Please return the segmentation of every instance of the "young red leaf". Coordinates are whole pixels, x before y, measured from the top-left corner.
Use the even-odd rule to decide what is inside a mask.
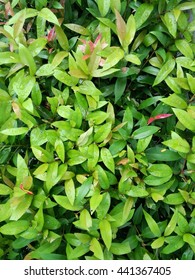
[[[148,124],[149,124],[156,120],[161,119],[167,118],[173,115],[174,114],[159,114],[159,115],[152,117],[150,117],[147,123]]]

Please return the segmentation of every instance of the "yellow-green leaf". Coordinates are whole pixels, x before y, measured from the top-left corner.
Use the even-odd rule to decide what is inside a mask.
[[[99,224],[101,236],[108,250],[110,249],[112,242],[112,231],[111,227],[110,222],[106,220],[101,220]]]

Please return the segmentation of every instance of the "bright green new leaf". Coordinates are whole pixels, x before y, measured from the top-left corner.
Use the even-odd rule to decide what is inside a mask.
[[[103,221],[100,221],[99,225],[100,229],[100,233],[103,240],[108,250],[110,249],[112,242],[112,231],[111,227],[110,222],[106,220],[101,220]]]
[[[8,128],[0,131],[0,133],[4,134],[5,135],[15,136],[24,134],[28,134],[27,133],[29,130],[29,128],[25,127],[19,127],[17,128]]]
[[[12,193],[12,189],[8,186],[4,184],[0,184],[0,195],[8,195]]]
[[[166,62],[165,63],[160,70],[157,75],[154,81],[153,86],[155,86],[162,82],[167,76],[171,73],[175,66],[175,60],[172,58],[171,58]]]
[[[59,26],[59,24],[58,20],[56,16],[51,10],[47,8],[44,8],[38,13],[39,17],[40,17],[58,26]]]
[[[67,197],[69,201],[72,206],[74,205],[75,197],[75,187],[73,179],[68,179],[70,180],[66,180],[65,183],[65,192]]]
[[[176,38],[177,30],[177,24],[175,16],[173,12],[168,12],[163,16],[161,17],[165,25],[170,33],[173,37],[174,38]]]
[[[102,189],[108,189],[110,185],[108,177],[106,173],[103,168],[99,165],[97,165],[98,179],[99,184]]]
[[[181,87],[179,86],[174,78],[170,76],[168,76],[165,80],[166,83],[172,91],[178,94],[181,94]]]
[[[3,226],[0,227],[0,233],[4,234],[5,235],[15,235],[19,234],[24,231],[28,229],[29,225],[29,221],[24,220],[20,220],[18,221],[8,222],[8,223],[3,225]]]
[[[90,35],[90,34],[89,30],[82,26],[77,24],[69,23],[64,25],[66,26],[66,27],[71,30],[82,35]]]
[[[170,254],[178,250],[183,247],[183,246],[185,243],[182,238],[181,236],[170,236],[165,238],[165,242],[168,242],[168,245],[166,247],[165,246],[161,252],[163,254]]]
[[[136,31],[136,23],[133,15],[130,15],[127,21],[126,28],[126,32],[124,40],[122,44],[122,45],[126,51],[128,50],[128,46],[130,45],[134,38]]]
[[[151,247],[153,249],[157,249],[163,246],[164,244],[165,239],[164,236],[162,236],[158,238],[152,242]]]
[[[194,58],[194,55],[192,49],[189,44],[185,39],[178,39],[180,40],[176,40],[175,43],[175,44],[177,48],[183,55],[192,59]]]
[[[177,208],[174,212],[174,213],[166,228],[164,232],[164,236],[168,236],[172,234],[171,233],[175,230],[178,218],[178,212]]]
[[[104,1],[106,0],[97,0],[98,7],[102,17],[105,17],[108,12],[110,8],[110,0]]]
[[[170,106],[175,107],[179,109],[185,109],[187,108],[187,104],[185,100],[176,94],[175,93],[171,94],[169,97],[165,98],[162,98],[161,101],[166,104]]]
[[[187,79],[190,89],[193,94],[195,94],[195,78],[191,75],[188,73],[186,73]],[[180,108],[183,109],[185,108]]]
[[[34,228],[39,232],[41,232],[43,228],[44,222],[44,218],[43,209],[41,206],[35,215],[34,218],[34,220],[32,222],[33,228]]]
[[[140,5],[136,11],[135,15],[134,16],[136,24],[136,28],[137,30],[140,29],[140,28],[147,20],[151,14],[154,8],[154,6],[152,4],[144,3]]]
[[[43,65],[36,71],[36,75],[39,76],[49,76],[53,74],[55,68],[54,67],[52,64],[45,64]]]
[[[125,56],[125,60],[126,60],[134,64],[139,65],[141,64],[141,62],[137,55],[133,54],[129,54]]]
[[[53,195],[54,198],[57,203],[64,208],[71,211],[80,211],[83,207],[80,201],[79,200],[78,204],[71,205],[71,204],[66,196],[62,195]]]
[[[104,71],[109,69],[116,65],[124,56],[124,52],[121,48],[117,48],[107,57],[102,69]]]
[[[179,152],[184,153],[188,153],[190,150],[190,146],[188,142],[177,134],[176,132],[172,131],[171,134],[172,139],[168,140],[167,140],[161,143]]]
[[[53,75],[54,75],[55,78],[66,85],[72,87],[70,86],[75,86],[78,82],[78,78],[73,77],[68,74],[64,71],[60,70],[55,70]]]
[[[97,208],[100,204],[103,198],[103,195],[98,193],[96,194],[94,194],[90,199],[90,211],[92,215],[93,213]]]
[[[183,241],[184,241],[190,245],[195,246],[195,236],[189,233],[185,233],[183,236]]]
[[[26,194],[25,195],[18,197],[12,197],[10,201],[10,204],[12,213],[10,217],[10,220],[14,220],[16,221],[20,219],[28,210],[31,204],[33,197],[32,195]]]
[[[89,230],[92,225],[92,220],[91,216],[88,211],[89,210],[85,209],[80,213],[80,218],[79,223],[80,221],[80,227],[86,230]]]
[[[151,216],[152,215],[150,215],[144,210],[143,209],[144,216],[149,227],[152,232],[156,237],[160,237],[161,233],[160,229],[158,225],[155,221]]]
[[[179,193],[168,194],[163,201],[165,201],[163,202],[169,205],[179,205],[183,203],[185,201],[181,194],[178,192]]]
[[[194,132],[195,132],[195,119],[193,119],[189,113],[184,110],[178,109],[173,109],[174,112],[181,124],[186,128]]]
[[[19,55],[21,63],[28,66],[30,71],[30,75],[33,76],[35,74],[36,70],[36,64],[32,55],[28,48],[27,49],[24,45],[20,44],[19,45]]]
[[[95,257],[101,260],[105,259],[104,258],[104,255],[102,249],[102,248],[98,240],[94,237],[91,241],[90,244],[90,251],[92,251],[93,252]]]
[[[94,141],[97,143],[103,142],[109,134],[111,131],[111,125],[110,123],[106,123],[106,124],[98,126],[96,130],[95,128]]]
[[[114,173],[115,173],[115,165],[114,160],[111,153],[107,148],[103,147],[101,150],[101,158],[106,167]]]

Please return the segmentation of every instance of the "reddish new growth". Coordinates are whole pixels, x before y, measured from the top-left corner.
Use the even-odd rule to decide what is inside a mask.
[[[84,54],[82,59],[85,60],[86,60],[91,57],[92,54],[96,48],[101,39],[101,34],[99,34],[95,40],[94,42],[90,41],[87,41],[83,39],[79,39],[83,44],[78,46],[78,47],[82,52]],[[108,44],[104,42],[100,44],[101,48],[100,49],[102,50],[108,46]],[[102,66],[103,66],[103,65],[105,61],[105,60],[101,58],[99,65]]]
[[[152,117],[150,117],[147,123],[148,124],[149,124],[156,120],[167,118],[173,115],[171,114],[159,114],[159,115]]]
[[[20,184],[20,189],[30,195],[33,195],[33,192],[26,190],[24,188],[23,184]]]

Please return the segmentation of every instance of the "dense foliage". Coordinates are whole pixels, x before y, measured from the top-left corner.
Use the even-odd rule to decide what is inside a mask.
[[[134,1],[124,0],[71,0],[61,1],[15,0],[11,1],[1,0],[0,5],[0,218],[0,259],[84,259],[88,260],[97,259],[195,259],[195,102],[195,64],[194,60],[195,50],[194,38],[195,24],[193,17],[195,1],[167,0]]]

